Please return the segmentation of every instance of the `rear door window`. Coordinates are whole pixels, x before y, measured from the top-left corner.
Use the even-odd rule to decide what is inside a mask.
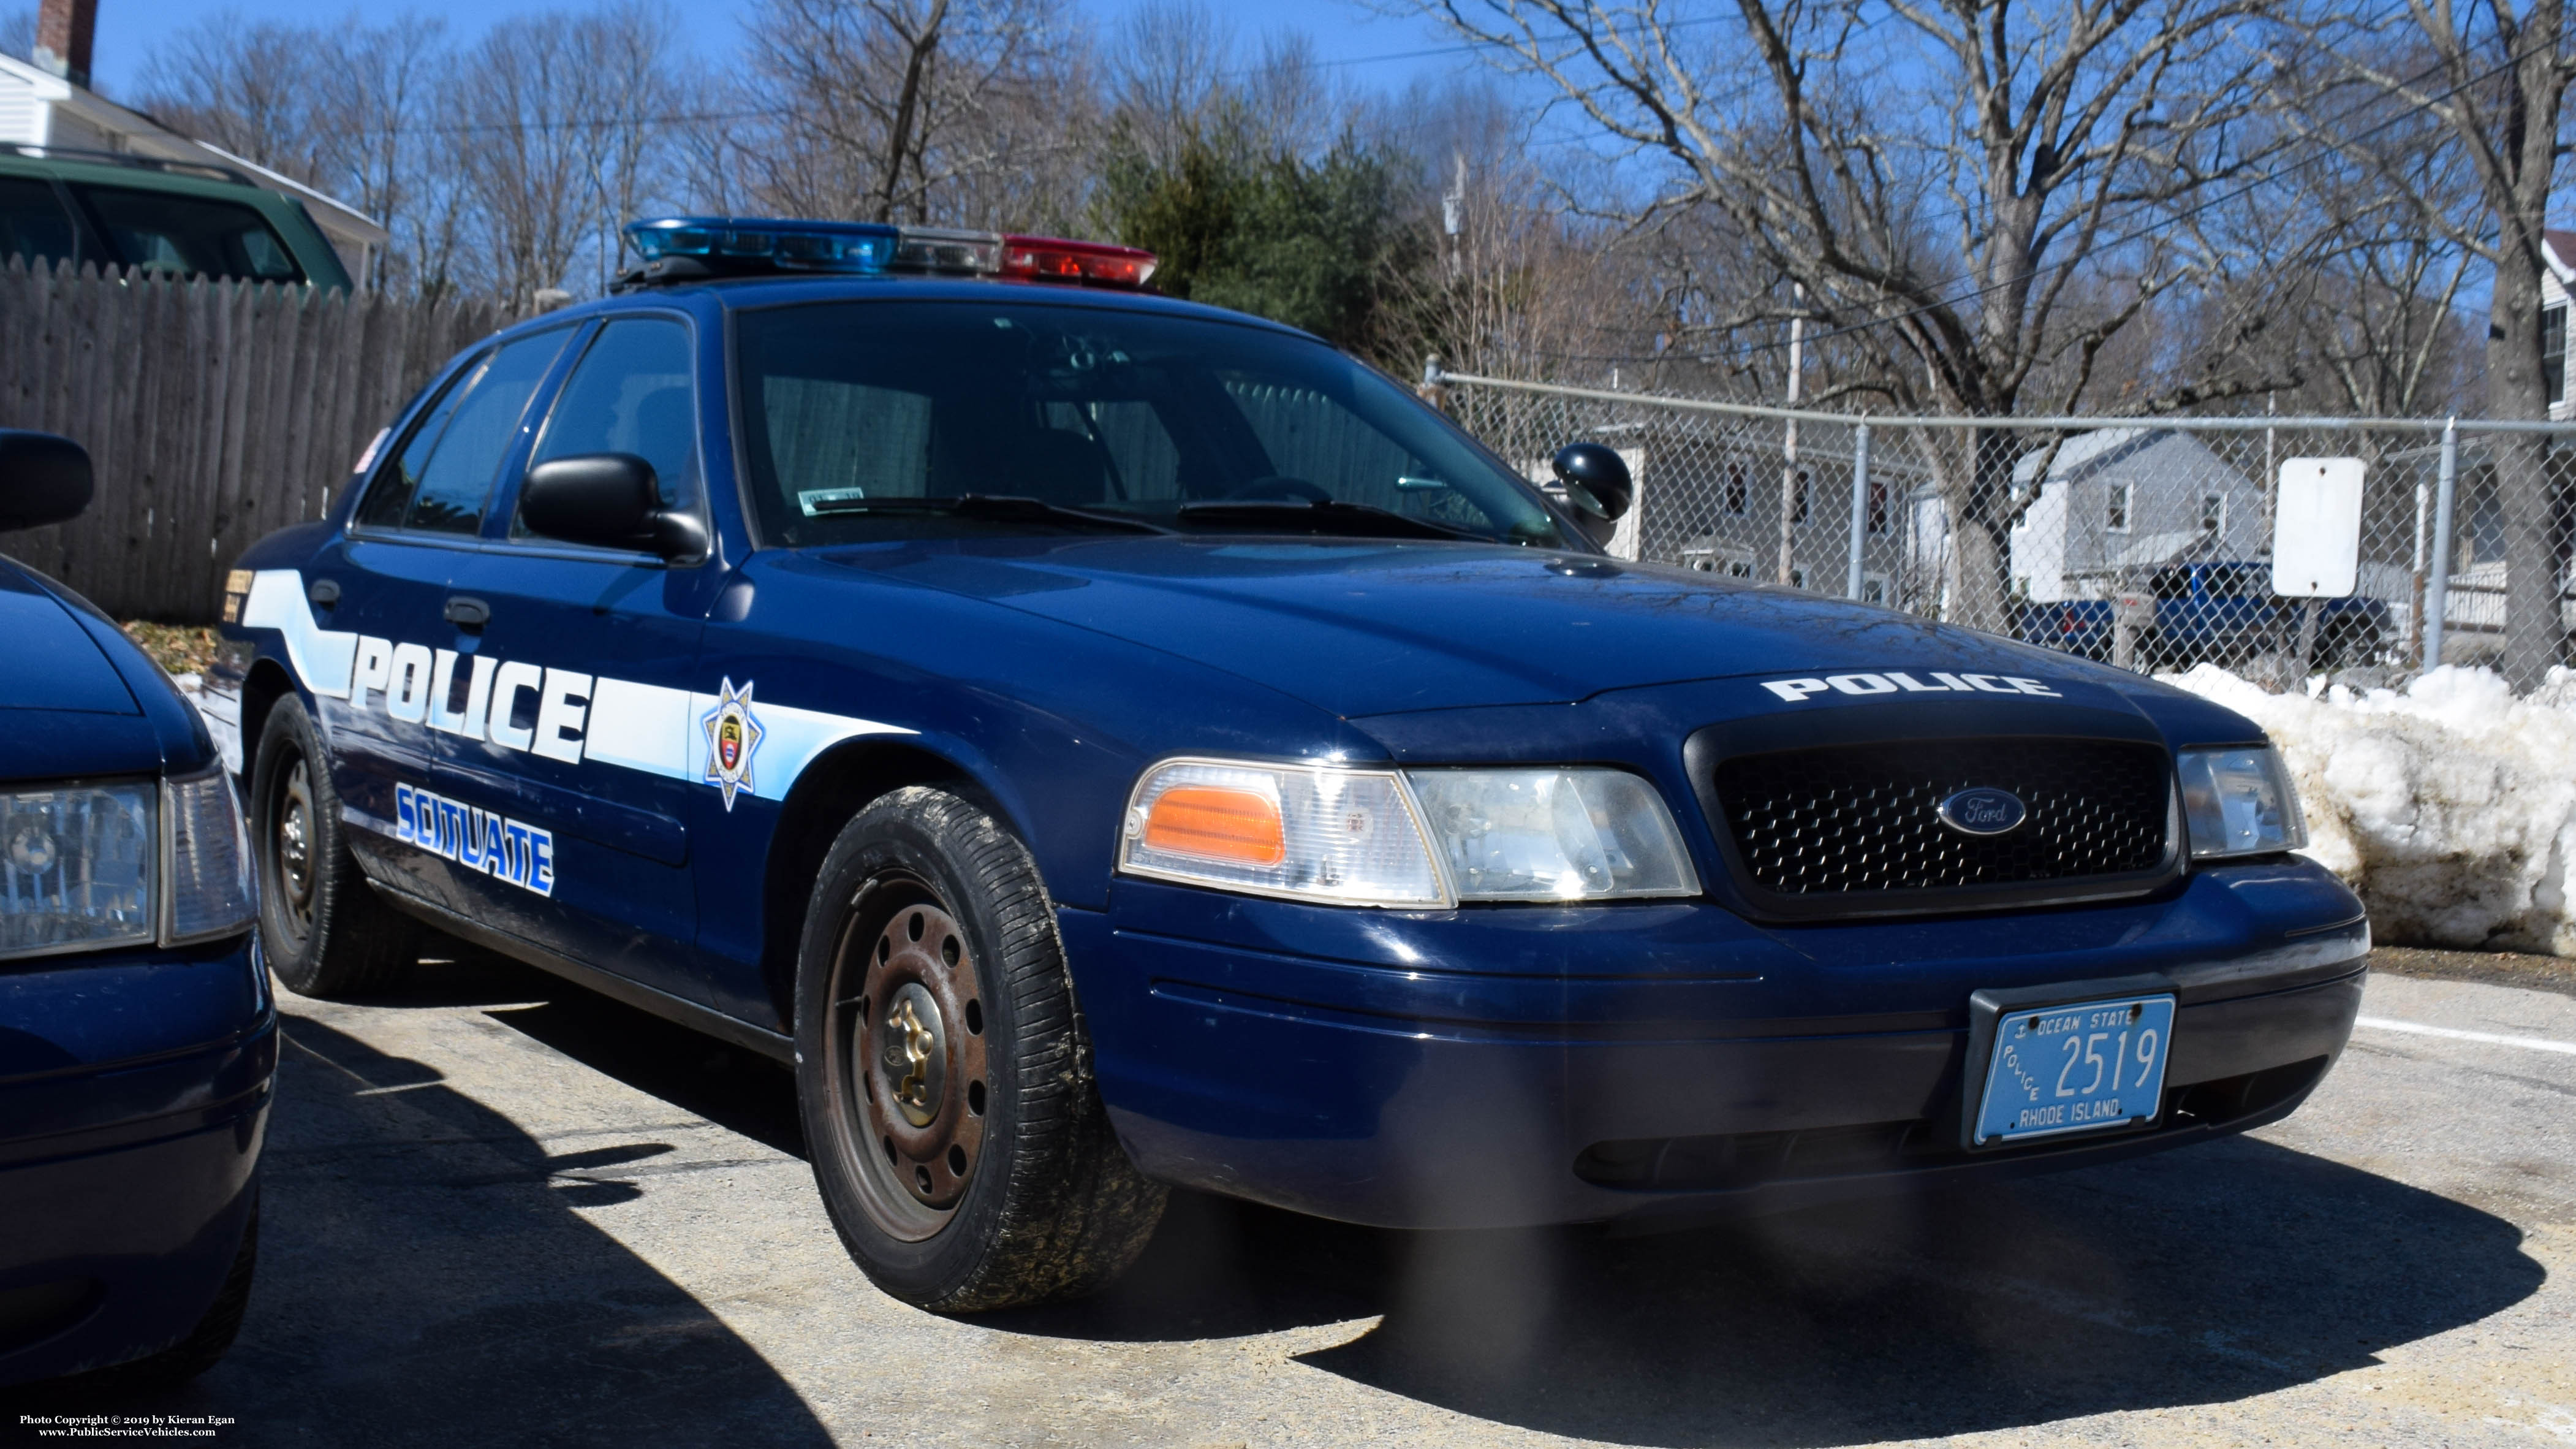
[[[192,195],[103,186],[75,185],[73,191],[92,213],[121,261],[127,266],[185,276],[201,275],[227,280],[298,282],[305,279],[291,252],[255,207]]]
[[[487,497],[534,393],[570,334],[570,328],[558,328],[508,342],[469,367],[413,429],[361,505],[359,521],[366,525],[471,535],[479,530]]]
[[[13,259],[25,262],[77,260],[77,231],[69,214],[65,211],[52,185],[41,179],[22,177],[0,177],[0,261]]]

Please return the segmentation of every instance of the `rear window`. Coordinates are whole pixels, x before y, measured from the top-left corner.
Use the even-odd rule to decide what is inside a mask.
[[[257,209],[243,204],[189,195],[95,185],[75,185],[72,189],[96,219],[119,259],[127,266],[185,276],[201,275],[228,280],[299,282],[305,277],[286,245]]]
[[[61,205],[51,185],[43,180],[24,177],[0,177],[0,261],[12,259],[27,262],[72,260],[77,258],[77,235],[71,219]]]

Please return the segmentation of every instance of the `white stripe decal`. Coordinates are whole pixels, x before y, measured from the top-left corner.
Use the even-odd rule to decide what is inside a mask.
[[[242,611],[240,625],[246,628],[271,628],[280,632],[291,665],[310,693],[333,698],[348,698],[357,633],[323,630],[316,625],[297,570],[263,570],[256,574]]]
[[[721,696],[604,677],[591,680],[581,721],[580,760],[696,783],[717,784],[706,721],[720,708]],[[298,570],[263,570],[255,574],[239,620],[242,627],[277,630],[291,666],[312,694],[350,700],[361,635],[322,629],[316,624]],[[750,702],[750,715],[760,728],[748,793],[772,800],[783,799],[812,760],[842,740],[871,735],[911,735],[917,731],[875,721],[761,702]],[[493,671],[508,699],[469,702],[468,714],[489,707],[497,721],[513,700],[538,696],[533,668],[525,689],[511,687],[506,669]],[[388,680],[377,680],[357,698],[357,708],[384,711]],[[743,695],[748,702],[753,681],[744,681]],[[370,646],[389,655],[388,641]],[[451,665],[451,679],[469,674]],[[478,720],[468,734],[482,738]],[[425,746],[431,732],[418,726]]]
[[[694,717],[690,692],[601,677],[594,682],[585,729],[583,758],[681,780],[694,778],[690,768],[689,737]]]
[[[2520,1048],[2553,1053],[2576,1055],[2576,1042],[2566,1042],[2543,1038],[2517,1036],[2440,1027],[2408,1021],[2363,1016],[2356,1018],[2355,1026],[2369,1029]]]

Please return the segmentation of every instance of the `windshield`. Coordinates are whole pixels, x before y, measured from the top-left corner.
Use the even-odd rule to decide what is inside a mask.
[[[1530,487],[1481,453],[1399,387],[1320,343],[1254,327],[1101,308],[996,301],[846,302],[747,311],[739,316],[737,358],[752,497],[766,541],[788,547],[929,534],[1150,526],[1194,533],[1355,532],[1561,545],[1556,523]],[[1033,499],[1049,508],[943,505],[968,495]]]

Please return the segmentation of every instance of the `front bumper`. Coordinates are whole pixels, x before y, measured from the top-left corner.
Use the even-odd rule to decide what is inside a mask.
[[[2358,1009],[2368,930],[2357,900],[2321,868],[2296,859],[2198,871],[2163,899],[2138,904],[1850,925],[1761,929],[1705,903],[1399,914],[1301,906],[1121,880],[1108,913],[1059,913],[1093,1041],[1100,1088],[1127,1149],[1149,1176],[1347,1221],[1394,1227],[1504,1226],[1765,1211],[1822,1200],[2110,1160],[2256,1126],[2295,1110],[2340,1052]],[[2174,979],[2180,1004],[2162,1114],[2150,1130],[1970,1154],[1958,1145],[1971,993],[2150,973]]]
[[[201,949],[57,960],[0,974],[0,1257],[0,1386],[126,1363],[172,1345],[193,1330],[221,1289],[255,1205],[256,1168],[270,1104],[278,1046],[276,1018],[257,951],[248,938]]]

